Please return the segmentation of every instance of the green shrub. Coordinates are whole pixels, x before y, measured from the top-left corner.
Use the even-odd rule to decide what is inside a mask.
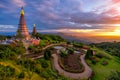
[[[74,53],[74,49],[72,48],[68,48],[68,52],[69,54],[73,54]]]
[[[67,55],[66,51],[62,51],[62,49],[60,52],[60,56],[63,57],[67,57]]]
[[[34,48],[34,46],[30,46],[29,45],[28,50],[33,50]]]
[[[17,61],[17,65],[20,65],[26,68],[27,69],[31,70],[29,71],[34,71],[34,69],[36,66],[36,61],[34,61],[30,59],[24,59]]]
[[[89,59],[91,60],[95,60],[96,56],[90,56]]]
[[[48,80],[48,79],[50,76],[46,71],[42,71],[41,74],[42,77],[47,78],[47,79]]]
[[[0,79],[3,80],[2,78],[4,78],[7,77],[5,78],[13,76],[15,73],[15,69],[9,66],[6,66],[0,65]]]
[[[47,68],[49,66],[47,62],[46,61],[42,61],[44,62],[41,62],[41,66],[44,68]]]
[[[105,80],[120,80],[120,71],[115,71],[117,72],[112,72],[112,74]]]
[[[40,41],[40,46],[46,46],[45,41],[43,40]]]
[[[73,46],[75,47],[82,48],[83,46],[83,44],[81,43],[74,43],[73,41]]]
[[[1,49],[0,52],[0,59],[5,59],[3,60],[12,59],[16,59],[17,57],[16,53],[14,51],[13,52],[11,48],[3,46],[4,50]]]
[[[34,72],[40,75],[41,72],[40,69],[39,70],[36,66],[34,69]]]
[[[103,55],[99,53],[100,54],[96,54],[95,56],[101,58],[103,58]]]
[[[37,59],[37,62],[39,65],[40,63],[43,68],[47,68],[49,65],[45,59],[43,58],[41,59]]]
[[[47,72],[50,76],[57,77],[58,75],[54,72],[56,71],[51,70],[53,69],[48,69]]]
[[[109,55],[105,54],[104,55],[104,51],[103,53],[97,53],[96,56],[100,58],[105,58],[110,60],[111,59]]]
[[[40,49],[36,49],[34,53],[37,54],[41,52],[41,50]]]
[[[95,65],[96,63],[96,61],[95,60],[90,61],[93,62],[91,63]]]
[[[19,78],[24,78],[25,76],[24,72],[21,72],[18,77]]]
[[[92,55],[93,57],[93,50],[87,50],[85,57],[87,59],[89,59]]]
[[[99,60],[101,59],[96,57],[95,60],[97,62],[101,61]]]
[[[101,64],[103,65],[107,65],[109,63],[105,60],[103,60]]]
[[[48,49],[46,49],[44,53],[44,59],[49,60],[51,57],[51,51]]]
[[[93,60],[97,62],[101,61],[99,60],[101,59],[95,56],[92,56],[88,59]]]

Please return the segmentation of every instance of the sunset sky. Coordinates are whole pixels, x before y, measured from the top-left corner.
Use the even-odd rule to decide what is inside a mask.
[[[30,30],[33,28],[33,24],[36,23],[38,31],[41,32],[61,32],[65,33],[82,34],[88,36],[86,35],[101,36],[120,36],[120,0],[0,0],[0,31],[16,31],[18,25],[20,14],[21,6],[24,6],[26,20],[28,29]]]

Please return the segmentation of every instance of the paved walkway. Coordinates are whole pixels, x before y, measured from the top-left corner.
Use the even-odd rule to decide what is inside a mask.
[[[84,54],[80,56],[81,62],[84,66],[85,67],[85,71],[81,73],[71,73],[64,70],[59,66],[58,61],[58,55],[56,54],[52,54],[53,58],[53,66],[56,71],[58,71],[58,73],[67,77],[75,79],[87,79],[91,76],[92,72],[92,70],[86,63],[84,57],[85,59],[85,54]],[[34,55],[30,57],[33,59],[37,59],[43,57],[43,55],[37,55],[36,57],[34,53]],[[51,44],[43,48],[41,49],[44,50],[52,46],[59,45],[61,44]],[[32,54],[27,54],[26,53],[26,57],[28,55],[28,56]]]
[[[62,43],[58,43],[56,44],[52,44],[45,46],[47,47],[42,48],[42,50],[44,50],[52,46],[63,45],[67,45]]]
[[[53,59],[54,69],[58,71],[58,73],[67,77],[75,79],[83,79],[87,78],[87,79],[91,76],[92,72],[92,70],[86,63],[84,57],[85,59],[85,54],[83,55],[81,55],[80,60],[81,58],[81,62],[84,66],[85,67],[85,71],[81,73],[71,73],[64,70],[59,66],[58,62],[58,58],[57,54],[53,54],[52,57],[53,55]]]
[[[36,54],[30,53],[27,49],[26,47],[26,52],[24,56],[26,57],[33,58],[37,58],[35,57],[39,58],[39,56],[43,55],[43,52],[39,53],[40,54]],[[63,45],[63,43],[59,43],[57,44],[51,44],[46,46],[42,48],[42,52],[43,51],[48,48],[52,46],[62,45],[61,44]],[[21,56],[20,54],[18,58],[22,57]],[[66,45],[65,43],[64,45]]]

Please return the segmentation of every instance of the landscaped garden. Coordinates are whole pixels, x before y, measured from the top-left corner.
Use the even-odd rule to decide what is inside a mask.
[[[80,54],[75,54],[74,51],[72,53],[68,52],[70,53],[66,53],[65,51],[60,51],[62,52],[58,55],[60,55],[59,58],[59,64],[61,67],[62,68],[67,71],[73,73],[80,73],[84,71],[84,67],[80,61]]]
[[[22,57],[18,59],[18,56],[21,55],[27,55],[23,53],[27,52],[26,51],[24,46],[22,42],[20,41],[16,41],[17,44],[3,45],[1,43],[0,48],[0,79],[3,80],[26,80],[26,79],[37,80],[73,80],[75,79],[66,78],[64,75],[66,74],[59,74],[59,72],[54,70],[57,70],[52,67],[57,64],[53,64],[54,59],[52,55],[55,54],[57,55],[58,59],[58,65],[65,71],[69,73],[77,74],[81,73],[80,74],[84,73],[86,68],[85,67],[83,63],[84,61],[85,60],[90,67],[93,71],[93,75],[92,80],[103,80],[107,79],[109,80],[114,79],[119,80],[118,74],[119,76],[120,72],[120,67],[119,69],[120,63],[120,58],[115,56],[113,56],[104,51],[103,50],[96,47],[95,46],[91,47],[87,45],[84,45],[88,47],[83,47],[84,44],[80,43],[71,42],[67,42],[67,44],[57,45],[56,47],[54,46],[50,46],[48,45],[54,44],[58,44],[62,42],[62,39],[58,39],[57,35],[56,38],[53,38],[53,36],[47,35],[47,37],[42,39],[39,45],[32,45],[28,47],[29,53],[33,55],[31,56],[22,56]],[[37,59],[38,56],[43,56]],[[84,59],[83,55],[85,55],[85,59]],[[82,59],[81,61],[81,57],[82,55]],[[85,79],[87,79],[86,76]],[[39,37],[41,36],[40,34]],[[49,41],[50,39],[50,43]]]
[[[46,53],[51,53],[50,52],[49,49],[45,51],[45,55],[46,54],[45,57],[39,59],[33,60],[29,58],[22,57],[21,59],[17,59],[17,56],[22,53],[17,54],[16,51],[19,52],[18,48],[20,44],[16,46],[6,45],[0,45],[0,58],[1,56],[0,61],[0,80],[27,80],[25,79],[30,80],[45,80],[43,79],[52,80],[70,80],[70,79],[63,76],[58,75],[58,73],[57,72],[53,70],[52,65],[52,60],[51,56]],[[24,51],[24,48],[23,49]],[[5,49],[7,50],[4,50]]]

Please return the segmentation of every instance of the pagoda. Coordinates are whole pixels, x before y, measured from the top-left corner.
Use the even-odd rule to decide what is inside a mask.
[[[17,34],[20,34],[18,32],[20,32],[23,37],[23,39],[27,39],[27,41],[30,37],[27,27],[25,18],[24,17],[24,13],[25,15],[24,10],[22,6],[20,14],[20,18],[18,26],[18,31]]]
[[[33,28],[32,34],[35,35],[37,32],[36,27],[36,23],[35,25],[34,23]]]

